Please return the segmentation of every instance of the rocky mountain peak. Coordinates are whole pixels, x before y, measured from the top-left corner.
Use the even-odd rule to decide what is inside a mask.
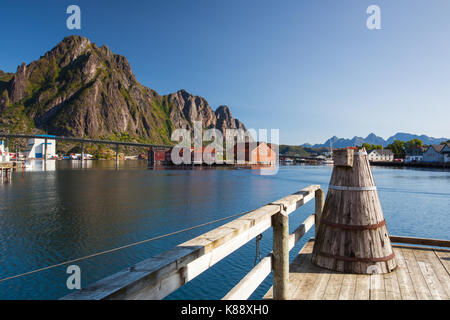
[[[129,139],[149,142],[171,144],[170,137],[173,130],[179,128],[193,129],[193,121],[202,120],[204,128],[217,128],[221,130],[228,128],[243,128],[242,122],[233,118],[228,107],[220,107],[214,112],[205,98],[190,93],[183,89],[165,96],[161,96],[153,90],[145,87],[137,81],[126,57],[115,54],[105,45],[100,47],[81,36],[71,36],[66,38],[43,56],[27,65],[21,64],[14,75],[4,73],[0,74],[0,130],[5,131],[16,130],[22,131],[29,130],[46,131],[50,134],[116,139],[124,135]]]

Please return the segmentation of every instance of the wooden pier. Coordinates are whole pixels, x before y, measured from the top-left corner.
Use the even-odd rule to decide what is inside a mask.
[[[432,300],[450,300],[450,250],[437,248],[397,245],[393,246],[394,251],[398,265],[396,271],[386,274],[375,274],[369,275],[344,273],[323,269],[311,263],[314,240],[309,240],[301,250],[290,266],[289,281],[289,292],[288,299],[293,300]],[[415,242],[418,244],[432,240],[424,239],[404,238],[407,243]],[[272,287],[264,297],[264,299],[273,299],[273,289]],[[449,245],[449,242],[438,241],[433,244]],[[391,241],[395,241],[396,237],[391,237]]]
[[[273,286],[264,298],[281,300],[294,299],[438,299],[450,299],[450,250],[418,246],[438,246],[450,247],[450,241],[446,240],[420,239],[391,236],[391,243],[410,243],[417,247],[393,246],[398,262],[398,268],[391,273],[367,275],[346,274],[317,267],[311,264],[312,240],[307,243],[295,259],[289,266],[289,252],[302,237],[316,224],[320,224],[320,219],[324,204],[324,191],[316,184],[245,214],[226,224],[177,246],[172,249],[150,258],[61,298],[66,300],[137,299],[162,299],[199,275],[271,227],[273,231],[273,251],[268,254],[238,283],[222,299],[227,300],[246,300],[273,271]],[[311,215],[289,235],[289,215],[315,197],[315,213]]]

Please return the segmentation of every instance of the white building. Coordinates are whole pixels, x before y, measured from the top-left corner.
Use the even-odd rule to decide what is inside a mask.
[[[26,152],[26,157],[29,159],[43,159],[45,151],[45,139],[47,136],[47,149],[46,151],[47,159],[52,158],[56,156],[56,142],[53,138],[53,136],[49,136],[41,135],[40,138],[33,138],[28,140],[28,144]]]
[[[422,147],[417,147],[406,150],[406,152],[405,163],[418,162],[424,161],[423,160],[423,154],[426,150],[426,148]]]
[[[392,151],[388,149],[383,149],[385,150],[372,150],[368,152],[368,157],[369,161],[394,161],[394,155]]]
[[[6,146],[4,141],[2,140],[0,140],[0,162],[8,162],[10,161],[10,157],[8,148]]]

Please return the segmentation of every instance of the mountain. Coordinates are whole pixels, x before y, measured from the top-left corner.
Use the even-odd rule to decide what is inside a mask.
[[[407,141],[414,139],[419,139],[426,145],[436,144],[440,144],[442,142],[447,141],[450,139],[448,138],[438,138],[430,137],[426,135],[420,135],[405,133],[396,133],[396,134],[388,138],[386,142],[386,145],[390,144],[395,140],[401,140],[406,142]]]
[[[325,143],[312,145],[308,143],[301,145],[305,147],[318,148],[325,147],[329,148],[331,142],[333,148],[343,148],[351,146],[359,146],[365,143],[386,146],[390,144],[395,140],[401,140],[405,142],[414,139],[418,139],[422,140],[423,144],[427,145],[434,144],[440,144],[441,142],[449,140],[449,138],[435,138],[424,135],[420,135],[405,133],[397,133],[385,140],[381,137],[371,133],[365,138],[356,136],[351,139],[337,138],[339,137],[334,136],[326,141]]]
[[[168,95],[160,95],[155,91],[142,85],[137,81],[125,56],[115,54],[106,46],[99,47],[86,38],[78,36],[69,36],[39,59],[27,65],[23,63],[17,68],[17,72],[13,74],[0,71],[0,132],[29,132],[94,138],[121,139],[157,143],[170,143],[170,135],[175,128],[193,129],[193,121],[201,119],[205,128],[217,128],[223,131],[226,128],[246,128],[240,121],[232,117],[230,109],[226,106],[221,106],[214,111],[205,99],[182,90]]]

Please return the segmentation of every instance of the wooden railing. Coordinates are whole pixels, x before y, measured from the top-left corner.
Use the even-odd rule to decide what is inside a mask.
[[[64,297],[64,299],[162,299],[200,274],[271,227],[273,227],[273,251],[261,260],[223,299],[247,299],[273,270],[273,285],[274,299],[287,299],[289,280],[289,252],[302,237],[314,224],[318,225],[324,204],[324,192],[319,185],[312,185],[293,194],[259,208],[215,229],[179,245],[174,248],[94,283],[87,287]],[[289,235],[289,214],[314,198],[316,199],[315,208],[315,214],[310,215],[293,233]]]

